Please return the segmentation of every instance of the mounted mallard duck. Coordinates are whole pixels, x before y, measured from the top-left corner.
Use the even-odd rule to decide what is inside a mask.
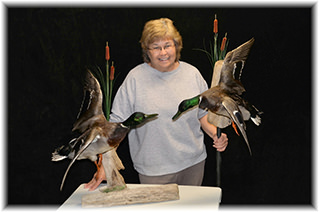
[[[203,109],[207,109],[216,115],[212,118],[208,117],[208,121],[218,127],[223,128],[231,124],[232,123],[237,134],[239,134],[236,127],[237,126],[244,138],[251,155],[251,151],[246,133],[246,126],[244,121],[251,119],[257,126],[261,123],[260,112],[257,108],[244,99],[242,95],[245,90],[240,80],[241,74],[245,63],[251,48],[254,42],[254,38],[253,38],[232,51],[228,52],[224,60],[220,60],[216,62],[214,70],[220,69],[220,76],[216,75],[217,85],[194,97],[183,101],[179,104],[178,112],[174,115],[173,120],[175,120],[185,111],[197,105]]]
[[[102,154],[112,150],[116,149],[132,127],[139,125],[152,118],[156,117],[159,114],[152,114],[148,115],[141,112],[135,112],[123,122],[119,123],[108,122],[105,117],[102,108],[102,93],[98,81],[89,70],[85,79],[84,92],[89,92],[89,98],[87,110],[82,113],[83,103],[78,118],[73,127],[72,131],[78,131],[82,133],[79,137],[72,139],[69,143],[58,148],[52,153],[52,161],[59,161],[68,158],[72,160],[69,165],[64,175],[61,185],[60,190],[62,190],[67,174],[70,168],[75,161],[76,160],[89,159],[95,163],[99,172],[102,159]],[[106,173],[108,179],[112,178],[112,173]],[[117,165],[113,166],[117,168]]]

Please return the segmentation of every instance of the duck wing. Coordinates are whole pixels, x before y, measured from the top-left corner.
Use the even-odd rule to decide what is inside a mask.
[[[75,150],[74,156],[69,165],[63,177],[62,182],[60,188],[60,190],[62,190],[67,174],[69,170],[73,164],[79,157],[84,150],[88,148],[88,146],[94,142],[98,142],[96,141],[100,139],[102,133],[102,129],[98,127],[91,129],[82,134],[79,138],[78,137],[76,143],[74,146],[74,152]]]
[[[224,60],[220,60],[215,63],[214,70],[214,75],[213,73],[211,88],[218,86],[225,92],[229,95],[233,94],[234,95],[241,95],[245,91],[244,87],[240,81],[241,74],[246,60],[250,50],[254,42],[254,37],[252,39],[243,44],[232,51],[228,52]],[[210,111],[208,113],[208,122],[220,128],[224,128],[230,125],[232,123],[228,117],[225,117],[225,111],[221,114],[217,114]],[[248,120],[251,114],[243,107],[239,105],[241,110],[244,115],[245,120]]]
[[[242,72],[245,63],[251,48],[253,44],[255,39],[253,38],[248,41],[235,49],[227,53],[224,60],[223,59],[223,63],[221,71],[219,84],[224,90],[230,93],[235,93],[239,95],[240,95],[245,91],[244,87],[240,81],[240,79]]]
[[[206,91],[201,94],[202,97],[200,102],[199,107],[203,109],[207,108],[208,110],[208,114],[207,118],[208,122],[219,128],[225,128],[231,124],[231,119],[228,113],[222,105],[223,100],[226,95],[226,93],[222,91],[220,86],[216,86],[212,87]],[[214,74],[215,76],[215,73],[220,73],[220,69],[218,69],[214,69]],[[215,70],[217,70],[217,72],[215,72]]]
[[[244,138],[249,150],[250,154],[252,154],[251,151],[247,136],[245,131],[246,127],[244,120],[243,115],[241,111],[235,101],[229,97],[225,97],[223,101],[222,102],[223,107],[225,108],[231,118],[235,123],[239,129]]]
[[[84,96],[80,110],[76,121],[74,124],[72,131],[78,130],[81,132],[83,132],[87,130],[89,126],[93,124],[96,120],[93,118],[98,116],[99,115],[103,115],[104,117],[102,106],[103,97],[99,82],[89,70],[87,70],[87,73],[84,84]],[[86,98],[87,94],[89,94],[88,98]]]

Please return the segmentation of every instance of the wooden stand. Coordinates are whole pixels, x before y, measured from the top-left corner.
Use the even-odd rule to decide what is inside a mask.
[[[107,193],[99,192],[101,193],[90,194],[82,196],[82,207],[106,207],[118,205],[125,205],[143,203],[159,202],[173,200],[179,200],[179,190],[177,184],[168,184],[166,185],[152,185],[143,187],[135,188],[126,188],[120,191],[115,191]],[[105,188],[101,187],[99,191],[103,191]]]
[[[119,171],[119,170],[124,169],[124,167],[120,159],[117,154],[116,149],[113,149],[103,154],[103,164],[106,177],[107,181],[107,186],[109,190],[113,190],[113,188],[118,187],[126,187],[125,181]]]

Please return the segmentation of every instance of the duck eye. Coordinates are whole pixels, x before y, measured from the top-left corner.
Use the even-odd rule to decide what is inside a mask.
[[[142,120],[143,120],[143,116],[137,115],[139,116],[134,117],[134,121],[139,122]]]

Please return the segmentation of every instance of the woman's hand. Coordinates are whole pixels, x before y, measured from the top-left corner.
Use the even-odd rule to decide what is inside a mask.
[[[220,138],[217,137],[217,130],[216,126],[213,125],[208,122],[207,118],[207,114],[201,118],[200,121],[202,129],[211,137],[214,141],[213,147],[217,149],[217,151],[222,152],[225,150],[228,144],[228,139],[226,134],[222,133]]]
[[[214,142],[213,147],[217,149],[217,151],[222,152],[225,150],[228,144],[228,139],[226,134],[222,133],[219,139],[217,136],[217,135],[216,133],[213,137]]]

